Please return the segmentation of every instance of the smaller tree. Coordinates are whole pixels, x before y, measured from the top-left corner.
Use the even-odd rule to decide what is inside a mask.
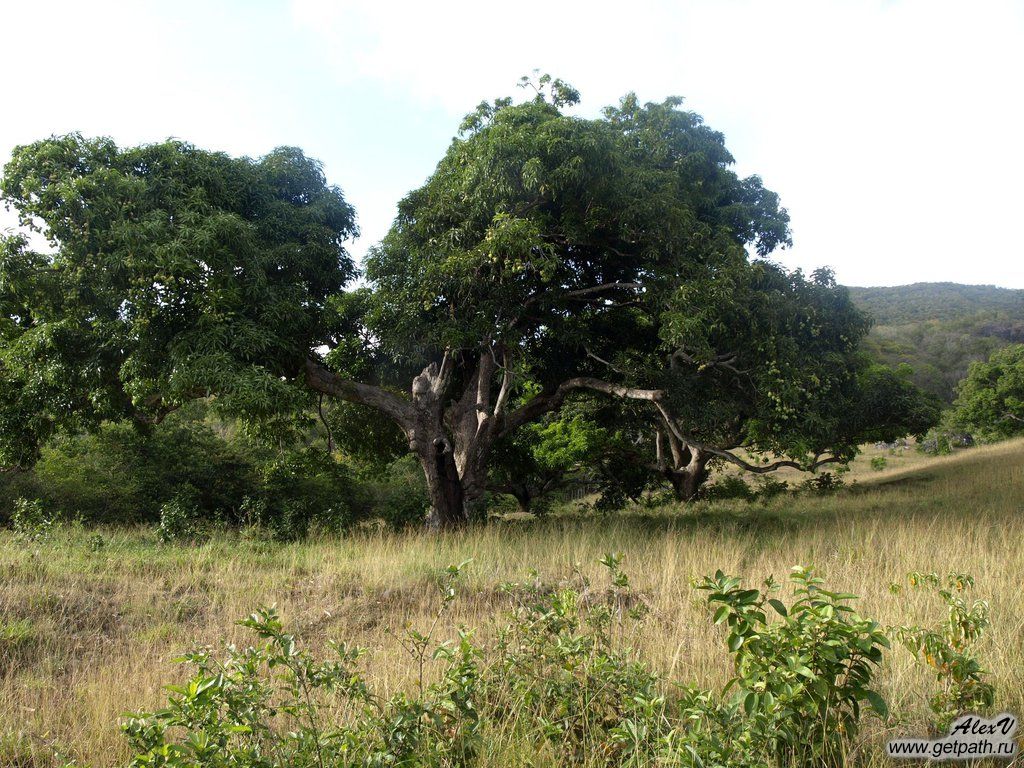
[[[987,361],[972,364],[965,379],[959,384],[957,397],[953,405],[953,425],[972,431],[984,439],[993,440],[1004,439],[1024,434],[1024,343],[1006,347],[993,353]]]

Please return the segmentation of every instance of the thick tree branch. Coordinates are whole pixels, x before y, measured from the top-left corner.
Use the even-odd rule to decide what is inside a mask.
[[[818,467],[831,463],[841,463],[845,460],[839,456],[830,455],[823,458],[818,457],[809,465],[794,460],[784,459],[766,464],[751,464],[730,451],[697,441],[680,430],[671,415],[661,402],[655,401],[656,406],[661,414],[672,435],[685,445],[723,459],[753,474],[767,474],[786,467],[794,468],[803,471],[815,471]]]
[[[542,415],[560,408],[566,397],[575,390],[584,389],[622,398],[658,402],[663,398],[663,391],[638,388],[615,384],[591,377],[576,377],[562,382],[554,391],[537,395],[524,405],[507,415],[501,427],[500,435],[508,434],[524,424],[534,421]]]
[[[640,290],[642,287],[640,283],[616,281],[564,292],[557,297],[560,299],[573,299],[590,296],[602,293],[606,291],[618,289]],[[524,306],[530,305],[548,293],[546,290],[542,292],[536,293],[526,299]]]
[[[316,361],[309,359],[305,362],[304,371],[307,385],[314,391],[351,402],[375,408],[396,421],[407,432],[415,420],[415,413],[413,405],[399,396],[382,388],[376,386],[348,380],[332,372]]]

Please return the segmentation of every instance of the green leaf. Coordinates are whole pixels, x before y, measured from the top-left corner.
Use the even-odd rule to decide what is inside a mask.
[[[876,692],[871,690],[867,690],[864,695],[870,704],[873,710],[882,718],[887,718],[889,714],[889,710],[888,706],[882,697]]]

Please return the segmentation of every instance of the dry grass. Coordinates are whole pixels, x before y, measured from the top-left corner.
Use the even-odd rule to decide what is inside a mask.
[[[548,579],[568,578],[577,564],[595,579],[602,578],[596,560],[610,549],[626,553],[625,569],[655,609],[640,645],[655,666],[673,679],[717,687],[730,671],[719,628],[712,627],[691,579],[720,568],[758,582],[769,574],[784,576],[793,564],[814,564],[833,586],[861,595],[860,611],[886,625],[941,620],[942,606],[922,593],[889,591],[911,571],[967,571],[976,577],[975,595],[991,601],[992,623],[981,652],[997,692],[997,710],[1024,711],[1024,440],[928,460],[912,457],[883,472],[860,472],[856,487],[831,498],[786,498],[765,506],[723,503],[681,512],[669,509],[627,514],[611,519],[555,519],[540,523],[502,523],[452,536],[369,533],[338,540],[275,545],[226,535],[195,547],[160,546],[151,531],[104,531],[105,546],[93,552],[87,531],[63,529],[49,543],[29,544],[0,533],[0,765],[48,765],[54,749],[95,767],[124,764],[127,756],[116,722],[123,712],[160,705],[164,686],[183,672],[171,659],[189,646],[249,639],[234,623],[259,604],[277,603],[286,621],[314,648],[335,637],[370,646],[369,678],[388,690],[407,684],[410,669],[393,635],[407,623],[424,624],[436,605],[435,576],[447,564],[473,558],[451,621],[488,629],[506,607],[498,586],[535,568]],[[923,735],[933,682],[918,670],[904,650],[894,648],[882,669],[882,689],[894,712],[893,723],[869,727],[857,755],[859,764],[882,764],[881,743],[894,731]]]

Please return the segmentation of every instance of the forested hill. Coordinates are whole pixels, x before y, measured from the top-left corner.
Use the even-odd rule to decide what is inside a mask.
[[[916,283],[908,285],[887,287],[849,287],[851,296],[860,308],[871,314],[879,325],[896,325],[931,320],[954,320],[984,312],[993,313],[1007,313],[1013,317],[1024,318],[1024,290],[1007,289],[989,285],[967,285],[947,282],[937,283]]]
[[[955,395],[955,387],[974,360],[984,359],[995,349],[1010,343],[1024,343],[1024,290],[1015,290],[986,285],[967,285],[952,283],[916,283],[910,285],[887,287],[850,287],[850,293],[856,304],[874,318],[875,324],[867,341],[867,348],[878,360],[893,366],[907,362],[914,370],[913,380],[949,403]]]

